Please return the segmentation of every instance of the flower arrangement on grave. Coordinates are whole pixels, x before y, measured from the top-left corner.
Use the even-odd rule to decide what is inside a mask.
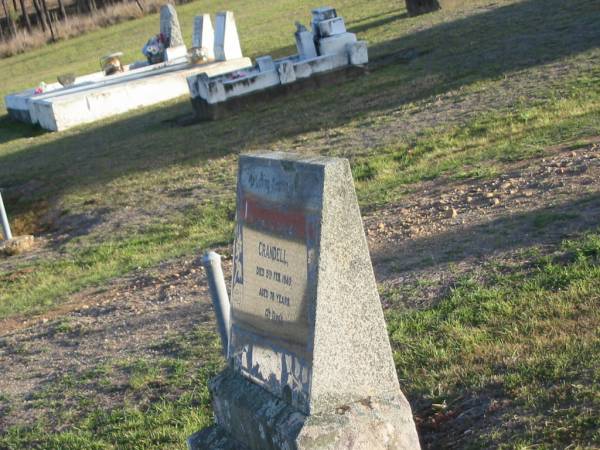
[[[164,57],[165,49],[167,46],[167,39],[161,32],[155,36],[151,37],[142,49],[142,53],[145,55],[148,60],[149,64],[155,64],[164,61]]]
[[[227,73],[225,76],[226,79],[231,80],[235,80],[241,78],[243,78],[249,75],[247,72],[243,71],[233,71],[235,72]]]
[[[46,91],[47,87],[46,83],[42,81],[35,89],[34,92],[35,95],[44,93]]]
[[[189,54],[190,61],[194,64],[199,64],[208,62],[208,51],[206,48],[202,47],[196,47],[192,48]]]

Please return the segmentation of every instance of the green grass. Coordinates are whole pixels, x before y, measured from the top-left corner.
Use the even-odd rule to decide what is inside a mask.
[[[232,202],[219,202],[214,205],[210,204],[187,211],[188,217],[181,223],[165,223],[151,225],[141,233],[123,236],[118,236],[83,246],[78,242],[69,243],[64,247],[63,256],[56,260],[48,260],[20,266],[22,274],[17,277],[0,274],[2,285],[1,292],[10,294],[10,298],[0,303],[0,317],[16,313],[43,311],[54,305],[66,295],[86,286],[99,284],[108,278],[117,276],[127,271],[149,267],[167,258],[171,258],[203,248],[221,245],[229,240],[232,228],[231,220],[233,208]]]
[[[518,106],[509,111],[484,113],[473,121],[459,126],[433,128],[422,134],[389,147],[374,149],[368,155],[355,159],[354,172],[362,204],[379,205],[398,201],[406,185],[443,176],[453,179],[491,178],[497,175],[498,170],[493,164],[504,163],[544,154],[546,148],[560,142],[576,139],[600,130],[600,89],[581,92],[579,78],[564,86],[564,94],[560,101],[548,100],[541,105],[532,106]]]
[[[220,344],[215,333],[199,328],[185,335],[173,335],[161,343],[155,350],[166,353],[158,362],[154,359],[140,358],[121,360],[115,359],[84,372],[75,372],[58,376],[45,385],[32,399],[32,407],[40,414],[35,424],[27,427],[19,426],[12,427],[0,436],[0,448],[79,449],[97,449],[118,448],[141,449],[183,448],[188,435],[212,423],[209,393],[207,387],[208,380],[222,368],[222,362],[219,356]],[[110,408],[98,408],[98,399],[109,399],[116,394],[120,400]],[[64,431],[53,433],[47,431],[57,427]],[[4,400],[0,396],[0,406]]]
[[[564,242],[548,255],[530,259],[536,252],[522,254],[523,259],[507,267],[491,265],[483,269],[485,282],[475,281],[467,276],[457,282],[453,290],[433,308],[420,311],[387,311],[386,317],[396,365],[404,392],[408,395],[420,420],[421,434],[436,432],[434,418],[444,414],[452,416],[472,408],[482,408],[490,424],[460,448],[554,448],[572,445],[592,448],[600,444],[600,233],[592,232],[579,239]],[[210,399],[206,387],[208,378],[221,368],[218,338],[214,332],[198,329],[192,333],[172,336],[156,345],[155,350],[165,355],[157,362],[142,358],[111,362],[86,373],[65,375],[54,380],[35,397],[35,408],[43,412],[36,425],[11,427],[0,439],[0,447],[11,449],[33,444],[38,448],[124,448],[182,448],[186,436],[211,423]],[[115,391],[121,392],[122,407],[100,408],[85,399],[98,398]],[[47,433],[59,423],[61,432]],[[436,405],[447,405],[441,411]],[[513,427],[503,426],[512,421]]]
[[[529,448],[532,444],[542,448],[564,447],[570,444],[593,447],[600,444],[600,264],[600,234],[592,233],[580,239],[564,242],[554,254],[507,269],[490,267],[485,271],[486,282],[477,282],[467,276],[460,280],[448,296],[431,310],[399,313],[389,312],[387,320],[396,363],[404,389],[421,405],[446,403],[450,414],[469,398],[480,398],[485,407],[486,400],[507,401],[506,406],[492,413],[499,420],[469,445],[479,448]],[[518,414],[513,430],[504,426]]]

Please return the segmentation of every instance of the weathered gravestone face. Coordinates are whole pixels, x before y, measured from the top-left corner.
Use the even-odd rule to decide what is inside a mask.
[[[318,240],[320,229],[322,190],[324,175],[322,167],[277,159],[242,156],[238,184],[237,222],[232,297],[232,324],[230,353],[241,373],[272,392],[308,412],[315,316],[314,301],[316,297]]]
[[[216,60],[223,61],[242,57],[242,55],[237,28],[233,12],[229,11],[217,13],[216,17],[214,51]]]
[[[176,10],[172,4],[166,4],[161,7],[160,12],[160,32],[167,40],[169,47],[176,47],[184,44]]]
[[[203,49],[208,60],[214,60],[214,31],[209,13],[194,17],[194,23],[192,41],[193,48]]]
[[[201,448],[231,448],[214,442],[225,442],[230,438],[252,449],[336,449],[349,448],[390,449],[418,449],[419,445],[410,407],[400,390],[348,161],[337,158],[308,157],[283,153],[241,155],[239,164],[230,333],[228,355],[232,368],[212,381],[213,403],[218,427],[189,439]],[[345,442],[363,442],[358,446],[346,446]]]

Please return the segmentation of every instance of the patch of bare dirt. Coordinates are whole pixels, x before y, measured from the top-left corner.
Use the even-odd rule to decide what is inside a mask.
[[[506,165],[495,179],[460,181],[438,180],[421,184],[399,204],[390,206],[366,216],[364,220],[378,281],[388,286],[403,289],[407,293],[395,301],[407,307],[427,307],[443,295],[458,277],[467,272],[476,275],[479,267],[487,261],[498,260],[507,263],[525,248],[541,248],[598,227],[600,208],[600,139],[595,139],[586,144],[577,146],[564,145],[549,150],[548,156]],[[406,287],[417,287],[419,294]]]
[[[0,379],[0,393],[11,399],[11,410],[9,414],[0,412],[0,430],[15,424],[34,423],[37,410],[30,407],[36,393],[51,381],[67,374],[83,373],[107,361],[132,357],[157,358],[161,356],[155,346],[174,333],[186,334],[199,324],[214,323],[214,317],[208,294],[204,271],[198,260],[176,260],[147,271],[140,271],[125,278],[115,280],[106,287],[80,292],[56,309],[37,317],[26,319],[13,318],[0,322],[0,365],[2,372]],[[109,407],[122,403],[122,399],[114,398],[110,393],[94,399],[97,404]],[[229,262],[225,259],[224,268],[229,271]],[[68,327],[68,333],[61,329],[65,323]]]

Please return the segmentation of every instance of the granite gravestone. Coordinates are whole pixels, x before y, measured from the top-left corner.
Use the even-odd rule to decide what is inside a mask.
[[[241,155],[239,164],[236,229],[228,353],[229,368],[212,380],[210,386],[217,425],[197,433],[187,441],[191,449],[419,449],[419,443],[410,407],[399,387],[348,161],[344,159],[300,156],[283,153]]]
[[[180,26],[175,8],[172,4],[164,4],[160,10],[160,32],[165,38],[167,43],[167,47],[176,47],[185,45],[183,39]]]

